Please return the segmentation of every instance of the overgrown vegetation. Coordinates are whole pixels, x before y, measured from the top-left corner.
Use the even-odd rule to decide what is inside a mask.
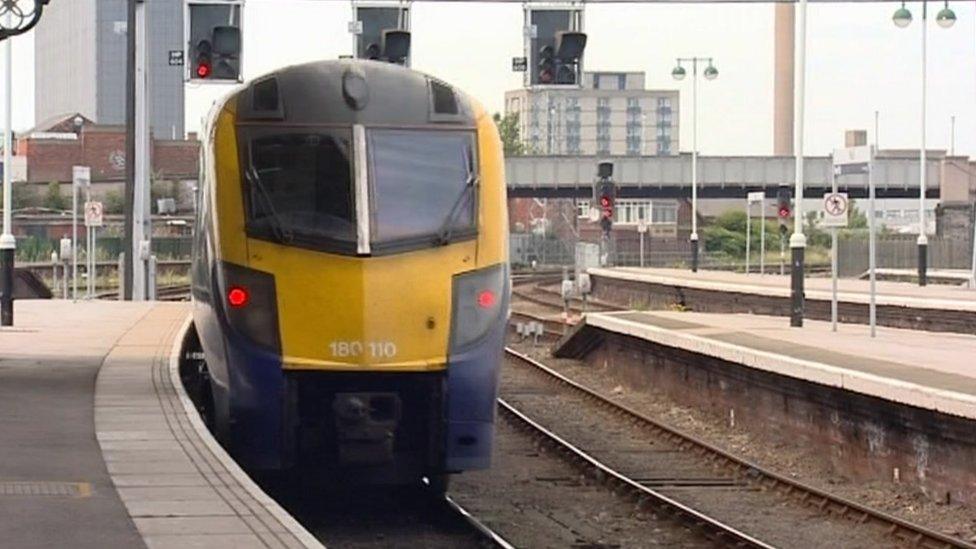
[[[504,115],[495,112],[493,119],[498,128],[505,156],[516,156],[526,154],[526,148],[520,137],[519,126],[519,117],[518,113],[508,113]]]
[[[46,208],[57,210],[66,210],[69,206],[68,200],[63,195],[61,192],[61,184],[57,181],[51,181],[48,185],[44,196],[43,205]]]

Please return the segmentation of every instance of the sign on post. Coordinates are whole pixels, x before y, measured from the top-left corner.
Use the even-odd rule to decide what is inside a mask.
[[[843,228],[848,226],[849,201],[847,193],[832,192],[824,194],[823,205],[823,226],[833,228]]]
[[[521,57],[512,57],[512,72],[527,72],[527,58],[523,56]]]
[[[85,225],[87,227],[101,227],[103,224],[103,213],[104,211],[102,202],[94,201],[89,201],[84,203]]]
[[[177,66],[182,67],[185,63],[185,54],[183,50],[168,50],[168,66]]]
[[[89,186],[91,181],[91,169],[87,166],[73,166],[72,173],[73,179],[73,183],[76,187],[80,188]]]
[[[749,192],[747,195],[747,200],[750,204],[762,202],[765,198],[765,193],[761,191],[755,192]]]

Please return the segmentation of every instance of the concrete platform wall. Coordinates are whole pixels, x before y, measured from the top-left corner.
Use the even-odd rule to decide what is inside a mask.
[[[976,502],[976,423],[965,419],[749,368],[722,360],[601,330],[602,345],[587,355],[586,360],[595,367],[608,367],[628,381],[632,389],[661,391],[683,405],[698,408],[725,420],[730,428],[756,431],[774,441],[809,447],[811,454],[829,455],[837,472],[865,481],[892,481],[896,473],[902,482],[915,484],[934,500]]]

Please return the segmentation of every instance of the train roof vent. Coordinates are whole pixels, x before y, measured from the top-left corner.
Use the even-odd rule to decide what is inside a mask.
[[[284,120],[284,109],[280,92],[278,79],[274,77],[269,77],[253,83],[242,97],[242,118],[246,119],[269,120]],[[250,96],[248,101],[248,93]]]
[[[459,110],[457,100],[453,90],[450,86],[437,80],[431,79],[430,84],[431,95],[433,111],[434,115],[459,115]]]
[[[252,105],[253,111],[278,111],[280,101],[277,78],[270,78],[265,80],[257,82],[253,85]]]

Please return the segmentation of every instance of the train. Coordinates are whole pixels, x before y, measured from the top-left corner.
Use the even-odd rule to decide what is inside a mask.
[[[391,63],[341,58],[286,67],[243,84],[214,105],[202,134],[200,172],[191,277],[193,339],[199,361],[180,373],[219,442],[247,469],[263,471],[301,470],[355,483],[404,485],[418,480],[442,490],[451,474],[490,466],[500,369],[510,298],[506,196],[502,145],[494,121],[473,98],[440,79]]]

